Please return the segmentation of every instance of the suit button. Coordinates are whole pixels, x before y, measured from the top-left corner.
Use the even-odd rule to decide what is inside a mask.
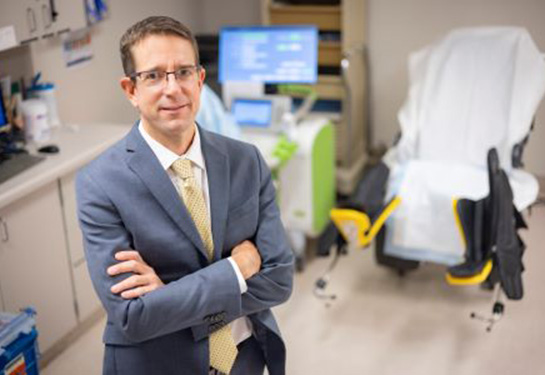
[[[212,322],[215,323],[224,320],[225,316],[225,313],[223,312],[221,313],[219,313],[213,314],[211,323]]]
[[[204,322],[208,323],[212,323],[213,321],[213,317],[210,315],[208,315],[204,317],[203,320]]]
[[[210,325],[208,329],[209,333],[212,333],[220,328],[221,328],[221,324],[220,326],[218,323],[214,323]]]

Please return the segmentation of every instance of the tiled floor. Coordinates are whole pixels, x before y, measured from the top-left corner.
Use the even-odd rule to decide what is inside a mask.
[[[444,268],[429,264],[402,278],[386,269],[376,266],[371,252],[352,252],[338,264],[330,284],[330,291],[337,293],[337,299],[330,308],[312,294],[314,282],[327,265],[329,260],[318,259],[311,262],[306,271],[296,276],[296,286],[292,297],[288,303],[275,310],[288,347],[288,375],[327,375],[331,374],[348,375],[370,374],[375,375],[474,375],[545,374],[545,270],[545,206],[534,209],[529,221],[530,231],[523,234],[528,247],[524,257],[526,269],[524,274],[525,296],[521,302],[506,302],[506,315],[494,328],[491,333],[487,333],[483,324],[469,318],[471,311],[488,314],[491,308],[491,294],[476,287],[449,287],[444,280]],[[42,375],[96,375],[101,373],[102,348],[101,333],[104,321],[101,321],[42,371]]]

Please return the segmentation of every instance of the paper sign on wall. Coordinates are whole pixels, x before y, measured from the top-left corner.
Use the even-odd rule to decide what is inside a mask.
[[[3,50],[13,47],[17,45],[16,38],[16,36],[14,26],[10,25],[5,27],[0,27],[0,51]]]
[[[69,34],[63,41],[63,54],[65,62],[67,68],[81,67],[89,64],[93,57],[93,52],[91,46],[91,34],[89,30],[84,29]]]

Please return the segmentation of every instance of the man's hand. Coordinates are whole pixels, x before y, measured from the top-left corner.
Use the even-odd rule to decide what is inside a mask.
[[[235,261],[239,268],[245,280],[249,279],[254,275],[259,272],[261,265],[261,258],[259,253],[257,249],[253,243],[247,240],[234,247],[231,254],[231,258]]]
[[[110,276],[114,276],[125,273],[133,273],[135,274],[111,287],[111,292],[115,294],[121,294],[121,298],[130,299],[137,298],[163,286],[164,284],[151,267],[147,265],[137,251],[129,250],[125,251],[120,251],[115,254],[115,259],[121,262],[108,268],[107,272]]]

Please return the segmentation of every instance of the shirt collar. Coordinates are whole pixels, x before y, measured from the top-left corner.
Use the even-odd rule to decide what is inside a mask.
[[[150,147],[164,169],[168,170],[173,163],[180,158],[184,159],[185,158],[190,160],[198,167],[203,170],[206,170],[201,145],[200,135],[198,127],[195,124],[195,134],[193,140],[185,154],[179,155],[176,154],[151,137],[142,126],[141,120],[138,125],[138,130],[146,142]]]

